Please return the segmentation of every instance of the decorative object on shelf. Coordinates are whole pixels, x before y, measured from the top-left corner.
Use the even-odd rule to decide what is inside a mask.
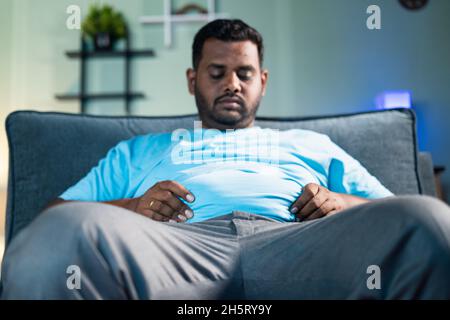
[[[177,15],[187,14],[191,12],[196,12],[202,14],[207,14],[208,12],[208,10],[201,6],[197,4],[186,4],[186,5],[179,9],[174,12]]]
[[[164,43],[166,47],[170,48],[172,44],[172,31],[174,22],[175,23],[209,22],[221,18],[227,18],[229,14],[223,13],[216,13],[216,7],[215,0],[207,0],[207,9],[205,9],[196,4],[190,4],[185,6],[173,14],[172,4],[172,0],[164,0],[164,14],[161,16],[144,16],[140,17],[140,22],[143,24],[164,24]],[[200,13],[189,14],[189,11],[195,11]]]
[[[104,32],[100,32],[95,35],[94,40],[94,47],[96,51],[101,51],[105,50],[106,51],[110,51],[113,49],[113,45],[115,44],[114,38],[108,33]]]
[[[67,51],[66,55],[70,58],[80,59],[80,92],[76,94],[62,94],[54,96],[58,99],[63,100],[80,100],[80,105],[81,113],[86,113],[88,101],[94,100],[115,99],[124,99],[126,114],[131,115],[131,101],[138,98],[145,98],[144,94],[131,91],[131,67],[130,69],[131,58],[136,57],[152,57],[155,55],[153,50],[130,50],[130,39],[127,34],[124,38],[125,42],[125,50],[97,51],[87,50],[87,45],[85,39],[81,36],[81,50],[77,51]],[[125,87],[123,92],[92,93],[88,93],[86,88],[87,66],[87,58],[124,58],[125,62],[124,66],[126,71],[124,72],[125,78],[124,83]]]
[[[127,27],[126,22],[122,14],[114,10],[111,6],[107,5],[102,6],[92,5],[87,16],[81,25],[83,37],[93,40],[95,50],[100,51],[109,51],[113,49],[117,41],[126,37],[127,35]]]
[[[399,1],[404,8],[411,10],[418,10],[423,8],[427,5],[428,1],[429,0],[399,0]]]
[[[411,91],[386,91],[377,95],[375,101],[376,109],[382,109],[403,108],[412,108],[411,97]]]

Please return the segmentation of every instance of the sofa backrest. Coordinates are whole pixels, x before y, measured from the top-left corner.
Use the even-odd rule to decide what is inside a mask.
[[[120,141],[138,135],[155,132],[165,132],[180,128],[193,128],[193,121],[197,119],[196,115],[169,117],[125,117],[97,116],[48,112],[18,111],[9,115],[6,121],[6,127],[10,151],[10,157],[6,225],[6,242],[8,243],[15,234],[26,226],[43,209],[45,205],[75,183],[103,158],[107,151]],[[307,118],[258,118],[256,125],[263,127],[281,129],[302,128],[324,133],[359,161],[389,189],[396,194],[415,194],[422,193],[420,181],[418,174],[415,116],[413,111],[406,109],[391,110],[334,116]]]

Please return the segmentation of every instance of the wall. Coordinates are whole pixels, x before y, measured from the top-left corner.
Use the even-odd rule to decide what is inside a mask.
[[[364,0],[320,1],[309,0],[307,1],[294,1],[294,8],[291,12],[296,16],[295,31],[291,36],[297,58],[293,65],[296,76],[294,104],[290,105],[288,113],[293,115],[314,114],[326,114],[370,110],[373,105],[373,98],[380,92],[387,90],[411,90],[415,109],[418,119],[419,149],[431,152],[435,163],[441,165],[446,165],[447,169],[443,178],[447,194],[447,199],[450,200],[450,150],[448,146],[450,111],[450,94],[449,90],[450,78],[450,0],[433,0],[422,10],[415,12],[406,10],[396,1],[389,0],[381,1]],[[360,14],[371,4],[377,4],[381,7],[382,19],[382,30],[368,31]]]
[[[11,18],[10,14],[11,10],[11,3],[9,1],[5,3],[1,2],[0,19],[1,23],[0,34],[0,120],[2,124],[9,109],[8,107],[10,103],[10,81],[9,77],[11,73],[9,61],[10,61],[10,53],[11,37]],[[4,245],[3,237],[4,231],[4,214],[6,207],[6,181],[8,166],[7,159],[7,142],[5,134],[3,132],[3,124],[0,135],[0,263]]]
[[[431,152],[436,164],[450,165],[450,152],[446,138],[450,136],[450,94],[447,88],[450,80],[450,18],[450,0],[432,0],[424,10],[413,12],[403,9],[395,0],[218,0],[218,8],[234,17],[242,18],[262,32],[266,45],[266,66],[270,71],[269,88],[260,110],[260,116],[320,115],[369,110],[373,109],[373,97],[382,90],[411,89],[419,121],[420,148]],[[63,102],[54,99],[54,94],[78,91],[78,61],[65,58],[64,50],[77,49],[79,33],[65,27],[67,5],[79,4],[84,14],[92,1],[84,0],[0,0],[1,7],[0,94],[0,119],[3,123],[6,114],[17,109],[53,110],[65,112],[78,112],[78,104],[74,102]],[[125,14],[131,26],[134,48],[154,48],[158,57],[135,59],[133,66],[133,88],[144,92],[147,98],[133,104],[134,115],[170,115],[192,113],[196,111],[193,99],[186,93],[185,70],[190,64],[190,49],[192,38],[200,25],[180,25],[174,28],[174,45],[170,50],[163,47],[163,31],[161,26],[143,26],[137,21],[142,14],[158,15],[163,13],[163,0],[114,0],[105,2],[110,3]],[[92,91],[119,90],[122,84],[122,62],[111,60],[90,62],[91,79],[88,86]],[[371,4],[378,4],[382,11],[382,30],[370,31],[366,28],[366,8]],[[123,114],[122,103],[114,101],[90,104],[89,112],[93,114]],[[0,186],[6,183],[7,148],[3,131],[0,136]],[[444,176],[447,196],[450,200],[450,166]],[[192,1],[177,0],[173,2],[178,6]]]
[[[0,134],[0,192],[6,188],[6,179],[8,166],[7,157],[7,142],[5,134],[3,132],[3,124],[5,116],[9,112],[10,100],[10,78],[11,70],[10,65],[11,55],[11,50],[7,50],[11,45],[11,18],[10,14],[12,6],[10,1],[5,3],[1,2],[0,19],[1,23],[0,32],[0,47],[1,45],[0,54],[0,120],[2,124]]]

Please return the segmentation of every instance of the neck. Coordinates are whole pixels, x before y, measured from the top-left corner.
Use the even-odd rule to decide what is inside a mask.
[[[244,129],[254,127],[254,121],[255,123],[254,118],[251,122],[246,125],[229,126],[218,124],[208,124],[207,122],[203,121],[202,122],[202,128],[205,129],[215,129],[223,131],[228,130]]]

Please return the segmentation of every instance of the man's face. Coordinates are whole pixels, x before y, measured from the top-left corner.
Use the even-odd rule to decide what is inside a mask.
[[[197,70],[189,69],[187,73],[188,84],[190,93],[195,95],[196,102],[200,117],[205,128],[213,128],[221,130],[239,128],[252,127],[261,98],[265,93],[268,74],[267,70],[261,70],[257,46],[250,41],[226,42],[211,38],[204,43],[202,54]]]

